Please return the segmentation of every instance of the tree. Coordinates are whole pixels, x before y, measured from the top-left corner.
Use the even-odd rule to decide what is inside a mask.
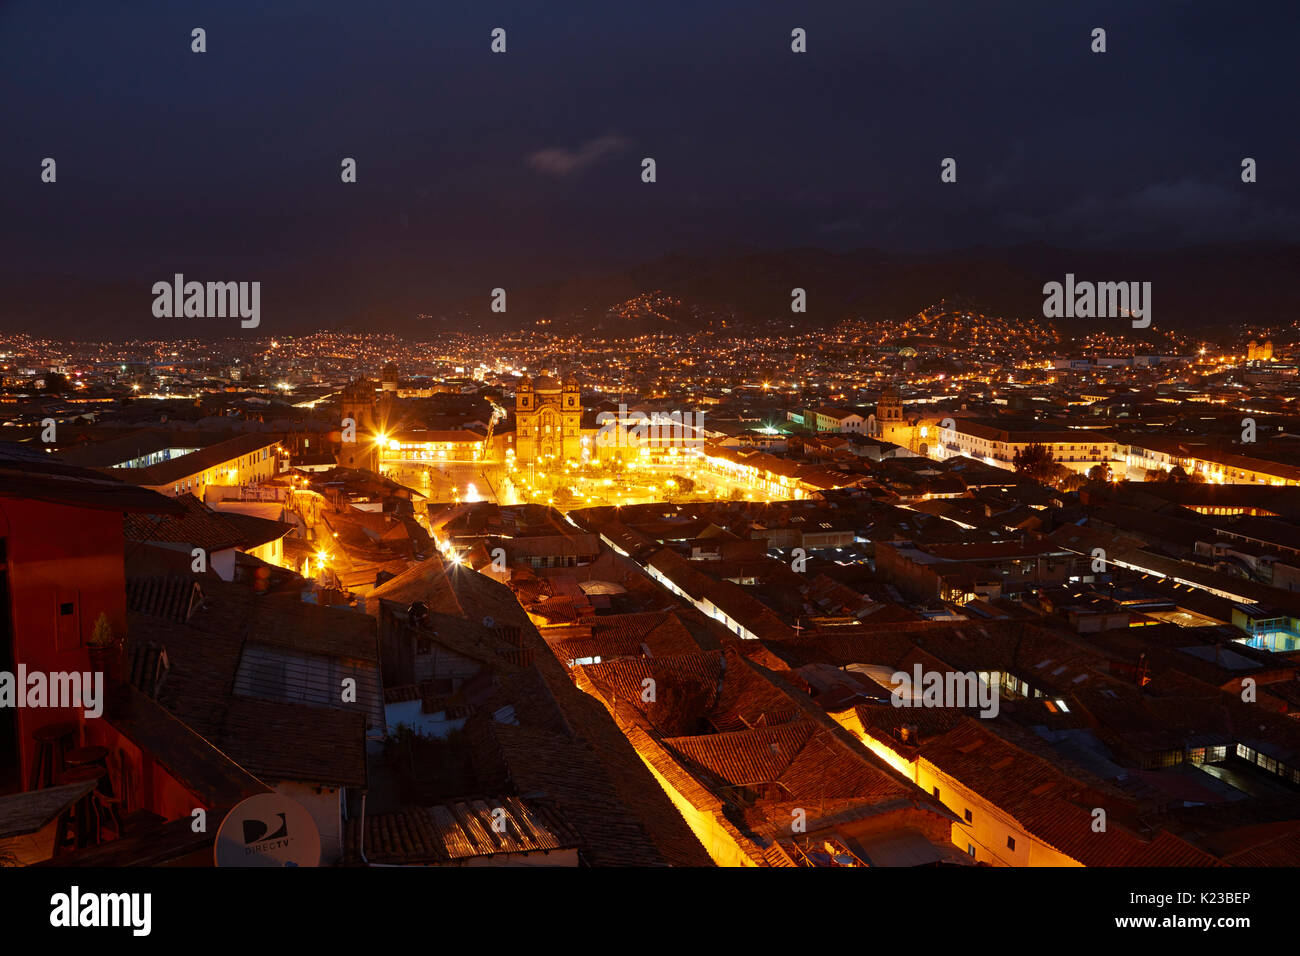
[[[105,612],[101,612],[96,619],[93,626],[92,634],[88,642],[92,646],[109,646],[115,641],[110,620]]]
[[[1055,477],[1059,467],[1049,447],[1035,443],[1015,452],[1013,459],[1013,465],[1017,473],[1046,485]]]
[[[44,377],[44,391],[53,394],[61,394],[68,390],[68,380],[66,376],[61,373],[47,373]]]
[[[1087,480],[1079,473],[1064,469],[1064,474],[1059,475],[1054,479],[1053,483],[1062,490],[1068,492],[1077,491],[1087,484]]]
[[[1110,483],[1113,479],[1112,471],[1109,463],[1101,463],[1094,466],[1088,471],[1087,475],[1089,482],[1104,483]]]

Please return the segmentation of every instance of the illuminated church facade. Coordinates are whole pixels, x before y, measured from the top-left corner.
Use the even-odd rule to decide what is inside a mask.
[[[548,375],[540,375],[536,379],[524,378],[519,382],[515,396],[515,456],[521,462],[574,459],[583,459],[582,406],[579,381],[572,374],[562,382]]]
[[[918,419],[905,417],[903,405],[898,389],[891,385],[886,387],[882,393],[874,413],[867,418],[866,429],[868,435],[919,452],[920,429]]]

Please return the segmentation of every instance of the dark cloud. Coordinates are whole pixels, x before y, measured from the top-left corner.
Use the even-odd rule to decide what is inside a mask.
[[[616,134],[608,134],[588,141],[573,150],[557,147],[543,149],[533,153],[527,161],[533,168],[553,176],[566,177],[582,171],[607,158],[622,152],[630,145],[628,140]]]

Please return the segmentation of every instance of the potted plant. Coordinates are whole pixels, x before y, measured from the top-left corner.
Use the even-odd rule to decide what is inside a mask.
[[[101,612],[96,619],[88,645],[91,666],[93,671],[102,671],[105,676],[105,683],[110,686],[116,684],[119,678],[123,641],[113,633],[112,626],[105,612]]]

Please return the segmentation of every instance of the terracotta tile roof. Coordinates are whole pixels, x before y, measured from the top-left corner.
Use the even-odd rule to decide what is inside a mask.
[[[292,524],[244,513],[233,512],[222,512],[221,516],[243,536],[242,547],[253,548],[284,537],[296,528]]]
[[[367,816],[364,850],[368,862],[390,864],[459,863],[478,857],[488,857],[500,854],[548,851],[579,847],[581,842],[577,833],[564,820],[562,815],[548,801],[510,796],[493,796],[428,807],[414,807],[388,813]]]
[[[414,601],[423,601],[431,611],[437,610],[446,614],[463,617],[465,613],[458,601],[448,579],[448,571],[445,560],[439,555],[434,555],[375,588],[368,597],[387,600],[404,608]],[[368,608],[373,615],[377,603],[368,601]]]
[[[269,433],[253,433],[241,435],[203,447],[191,453],[143,468],[124,469],[114,468],[113,472],[120,472],[125,480],[144,486],[166,486],[224,463],[277,445],[281,436]]]
[[[127,682],[151,698],[155,698],[169,668],[169,663],[164,646],[159,642],[133,642],[127,656]]]
[[[177,575],[167,576],[129,577],[127,581],[127,606],[131,611],[175,622],[182,623],[188,619],[192,610],[202,599],[202,590],[195,579]]]
[[[521,725],[571,737],[573,729],[543,676],[537,667],[530,667],[517,673],[499,675],[493,685],[491,693],[485,695],[478,709],[490,715],[505,709],[511,713],[515,722]]]
[[[383,720],[378,687],[378,651],[373,619],[359,613],[306,604],[289,595],[259,595],[238,584],[210,580],[204,584],[206,599],[184,625],[132,613],[128,614],[128,651],[154,642],[165,647],[170,667],[158,693],[158,703],[253,773],[332,784],[365,782],[364,753],[367,715]],[[266,647],[334,659],[340,666],[373,675],[372,687],[358,681],[358,704],[312,705],[240,696],[235,691],[248,648]],[[268,691],[285,690],[281,683],[266,685]]]
[[[771,838],[773,807],[790,798],[838,814],[880,814],[904,810],[950,817],[936,802],[866,753],[849,733],[837,725],[801,690],[796,676],[774,660],[779,669],[763,669],[740,652],[749,642],[731,640],[720,652],[579,666],[573,670],[579,686],[599,695],[615,712],[620,730],[668,784],[732,836],[738,847],[758,865],[766,865],[765,850]],[[661,696],[668,676],[693,680],[698,694],[669,699],[668,713],[657,712],[656,705],[640,700],[641,681],[655,674]],[[705,710],[728,729],[720,733],[699,733],[698,715]],[[659,737],[665,727],[683,726],[688,732]],[[716,699],[711,699],[711,683],[722,677]],[[726,707],[717,703],[726,695]]]
[[[717,709],[726,659],[721,651],[702,651],[696,653],[651,659],[641,658],[610,661],[575,668],[575,678],[583,689],[589,688],[610,708],[620,701],[636,708],[659,732],[673,734],[697,730],[700,722]],[[653,701],[644,700],[649,688],[653,689]]]
[[[29,445],[0,442],[0,497],[50,502],[76,507],[134,513],[168,514],[178,513],[180,509],[171,499],[122,480],[123,476],[112,475],[66,463]]]
[[[1243,702],[1237,694],[1221,692],[1218,688],[1174,672],[1156,676],[1146,687],[1140,689],[1130,684],[1117,684],[1077,695],[1077,708],[1099,726],[1098,734],[1117,751],[1139,755],[1195,747],[1241,743],[1294,767],[1300,764],[1300,721],[1257,705]]]
[[[582,838],[582,857],[592,864],[663,865],[709,865],[710,861],[702,846],[599,702],[575,687],[507,586],[463,567],[444,571],[424,570],[431,611],[468,621],[490,616],[494,628],[514,628],[513,638],[505,646],[532,654],[531,666],[514,674],[499,662],[494,664],[498,684],[464,729],[473,746],[475,771],[494,780],[498,792],[505,788],[523,795],[544,794]],[[494,721],[491,707],[511,715],[517,724]]]
[[[806,720],[786,725],[696,737],[665,739],[663,743],[723,786],[760,786],[779,783],[780,800],[811,801],[838,799],[877,802],[883,799],[923,797],[914,787],[884,769],[865,754],[850,749],[835,732]]]
[[[624,657],[641,657],[647,652],[655,658],[699,651],[700,646],[676,613],[667,610],[626,614],[601,615],[573,628],[555,629],[548,628],[542,635],[561,662],[593,657],[609,660]]]
[[[874,738],[910,760],[915,757],[918,743],[947,733],[967,719],[963,713],[953,708],[927,707],[902,709],[887,705],[857,704],[853,711],[864,730]],[[908,727],[909,741],[903,741],[901,731],[902,727]]]
[[[1228,865],[1245,867],[1266,866],[1279,866],[1294,867],[1300,864],[1300,821],[1292,820],[1243,828],[1228,834],[1219,843],[1226,848],[1235,844],[1242,848],[1229,850],[1221,857]]]
[[[738,585],[731,582],[716,580],[673,551],[663,548],[648,559],[647,566],[655,569],[682,591],[697,600],[707,599],[750,632],[763,639],[782,640],[790,638],[794,633],[776,614]]]
[[[233,697],[227,703],[219,728],[210,737],[213,744],[261,779],[272,782],[289,780],[317,784],[364,787],[367,781],[365,749],[366,723],[364,714],[307,705]]]
[[[526,609],[530,615],[540,619],[547,625],[568,624],[577,622],[581,618],[580,609],[575,604],[572,598],[561,596],[544,599],[527,605]]]
[[[489,722],[487,728],[517,793],[543,793],[580,834],[583,857],[592,865],[663,865],[665,860],[640,822],[627,809],[607,768],[584,742],[546,729]]]
[[[527,535],[504,539],[493,539],[493,546],[502,546],[512,560],[523,560],[533,557],[568,557],[587,558],[594,557],[600,550],[599,538],[596,534],[575,532],[568,534],[540,535]]]
[[[780,726],[699,736],[664,738],[663,743],[696,767],[706,772],[722,786],[746,786],[773,783],[779,779],[811,736],[815,728],[807,721]]]
[[[134,429],[108,438],[98,437],[98,433],[83,433],[81,443],[59,449],[59,458],[75,466],[87,468],[106,468],[154,453],[170,447],[198,447],[204,440],[199,434],[191,433],[178,434],[157,428]],[[206,440],[210,442],[226,436],[209,435]]]
[[[780,724],[792,720],[799,710],[784,689],[778,686],[756,669],[733,641],[723,648],[726,668],[715,711],[711,716],[711,722],[719,731],[738,730],[753,726]]]
[[[1030,682],[1035,688],[1070,694],[1111,685],[1115,682],[1103,673],[1106,663],[1104,658],[1056,632],[1021,621],[968,621],[952,623],[942,622],[892,623],[884,627],[865,622],[861,627],[827,628],[822,631],[802,634],[795,640],[768,643],[770,648],[793,665],[818,662],[844,666],[852,663],[902,665],[917,659],[949,669],[1011,673]]]
[[[127,685],[115,693],[104,716],[114,728],[142,750],[150,754],[166,772],[209,808],[232,806],[248,796],[271,790],[268,786],[194,729],[134,687]]]
[[[916,753],[944,773],[984,797],[1042,841],[1086,866],[1218,865],[1216,860],[1209,854],[1164,831],[1149,841],[1126,829],[1118,820],[1133,810],[1126,795],[1078,767],[1065,772],[1062,757],[1054,761],[1022,749],[973,719],[965,719],[945,734],[922,742]],[[1094,809],[1107,810],[1107,829],[1101,833],[1094,829]]]
[[[1161,830],[1150,842],[1140,842],[1124,860],[1120,865],[1130,867],[1205,867],[1222,865],[1215,858],[1178,836]]]
[[[209,552],[244,546],[245,534],[224,516],[209,509],[190,493],[173,498],[184,510],[183,514],[159,516],[140,514],[127,514],[124,533],[129,541],[155,541],[180,543],[202,548]]]

